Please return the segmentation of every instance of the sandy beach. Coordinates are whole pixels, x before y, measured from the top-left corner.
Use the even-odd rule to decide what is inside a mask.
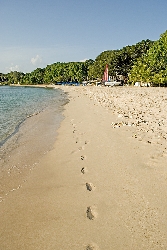
[[[13,182],[14,186],[10,186],[9,179],[4,177],[3,184],[3,190],[6,185],[10,190],[0,198],[0,249],[5,250],[50,250],[55,249],[74,250],[152,250],[167,249],[167,191],[166,187],[167,179],[167,88],[146,88],[124,87],[109,88],[105,87],[62,86],[61,89],[68,93],[69,101],[65,106],[63,112],[64,118],[59,128],[47,127],[41,127],[40,135],[42,135],[40,143],[45,135],[45,130],[50,129],[57,131],[54,135],[53,144],[37,161],[34,152],[30,168],[26,168],[25,175],[18,171]],[[15,166],[16,156],[23,161],[25,157],[25,151],[23,150],[18,154],[11,152],[7,167],[3,171],[3,177],[9,170],[11,164]],[[46,119],[38,115],[28,119],[34,123],[39,119]],[[39,135],[34,139],[38,142]],[[31,141],[27,147],[31,148]]]

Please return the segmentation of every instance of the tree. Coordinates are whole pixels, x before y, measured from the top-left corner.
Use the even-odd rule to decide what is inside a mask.
[[[48,83],[65,82],[70,82],[74,81],[81,82],[84,80],[82,79],[86,79],[88,74],[88,70],[89,66],[93,63],[91,59],[84,62],[76,62],[62,63],[58,62],[47,66],[45,70],[44,77],[44,81]]]
[[[6,74],[6,76],[8,84],[21,84],[23,80],[25,74],[23,72],[11,71],[10,73]]]
[[[88,74],[90,79],[93,75],[94,78],[102,78],[106,64],[110,65],[109,66],[109,75],[114,76],[118,75],[122,75],[126,77],[128,76],[128,74],[132,68],[132,67],[137,60],[139,58],[143,55],[146,54],[147,50],[152,46],[153,42],[147,39],[148,40],[143,40],[135,45],[123,47],[122,49],[118,50],[111,50],[102,52],[100,55],[96,57],[94,64],[93,64],[89,67],[89,71]]]
[[[155,42],[154,43],[152,47],[147,51],[147,53],[137,60],[129,74],[129,78],[131,82],[139,81],[152,82],[152,83],[160,86],[160,84],[165,86],[167,82],[167,35],[167,31],[161,35],[159,40]]]
[[[30,73],[29,77],[30,83],[31,84],[43,84],[44,82],[44,77],[45,69],[39,68],[37,68],[37,69]]]

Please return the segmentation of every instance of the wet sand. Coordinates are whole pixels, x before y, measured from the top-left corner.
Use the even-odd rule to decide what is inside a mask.
[[[31,171],[31,173],[21,187],[11,192],[0,204],[1,232],[0,249],[61,249],[88,250],[99,249],[130,250],[167,249],[167,217],[166,212],[167,200],[166,182],[167,178],[166,130],[167,126],[166,119],[167,90],[163,88],[132,88],[124,87],[118,88],[82,87],[71,87],[64,86],[60,87],[69,93],[70,102],[66,105],[63,113],[65,117],[58,131],[58,135],[53,149],[41,156],[38,162]],[[45,135],[45,130],[40,134]],[[25,157],[22,153],[20,157]]]
[[[9,138],[0,148],[0,202],[2,202],[12,194],[10,193],[18,189],[22,186],[29,176],[31,172],[39,162],[40,158],[44,156],[49,151],[52,149],[56,139],[57,134],[57,130],[60,125],[60,123],[63,119],[62,113],[64,106],[68,101],[66,95],[62,94],[64,95],[58,100],[56,104],[46,108],[43,111],[35,113],[27,117],[24,122],[22,122],[13,134]]]

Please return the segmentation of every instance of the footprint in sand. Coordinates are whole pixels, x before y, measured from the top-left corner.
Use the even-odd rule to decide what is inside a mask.
[[[99,247],[94,243],[87,245],[86,250],[99,250]]]
[[[81,160],[85,160],[86,158],[87,157],[82,155],[80,158]]]
[[[80,146],[82,147],[78,147],[78,149],[71,152],[71,154],[77,153],[78,152],[82,150],[84,150],[84,146]],[[80,156],[83,157],[85,156]]]
[[[86,187],[88,191],[90,191],[94,190],[95,186],[91,183],[86,183]]]
[[[78,148],[79,151],[84,150],[84,146],[82,146]]]
[[[81,173],[84,174],[88,171],[86,167],[82,167],[81,169]]]
[[[89,206],[88,208],[87,206],[87,212],[86,210],[87,217],[88,219],[93,220],[96,218],[97,218],[97,213],[94,207]]]

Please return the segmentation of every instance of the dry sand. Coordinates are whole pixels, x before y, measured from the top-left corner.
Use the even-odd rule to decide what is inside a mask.
[[[58,131],[58,136],[53,148],[46,155],[42,156],[21,187],[8,194],[0,204],[1,232],[0,249],[7,250],[16,250],[20,249],[29,250],[50,250],[54,249],[71,250],[101,250],[152,250],[167,249],[167,156],[166,152],[167,128],[167,108],[167,88],[135,88],[125,87],[111,88],[89,87],[65,87],[61,88],[69,92],[70,102],[66,105],[64,113],[65,118]]]

